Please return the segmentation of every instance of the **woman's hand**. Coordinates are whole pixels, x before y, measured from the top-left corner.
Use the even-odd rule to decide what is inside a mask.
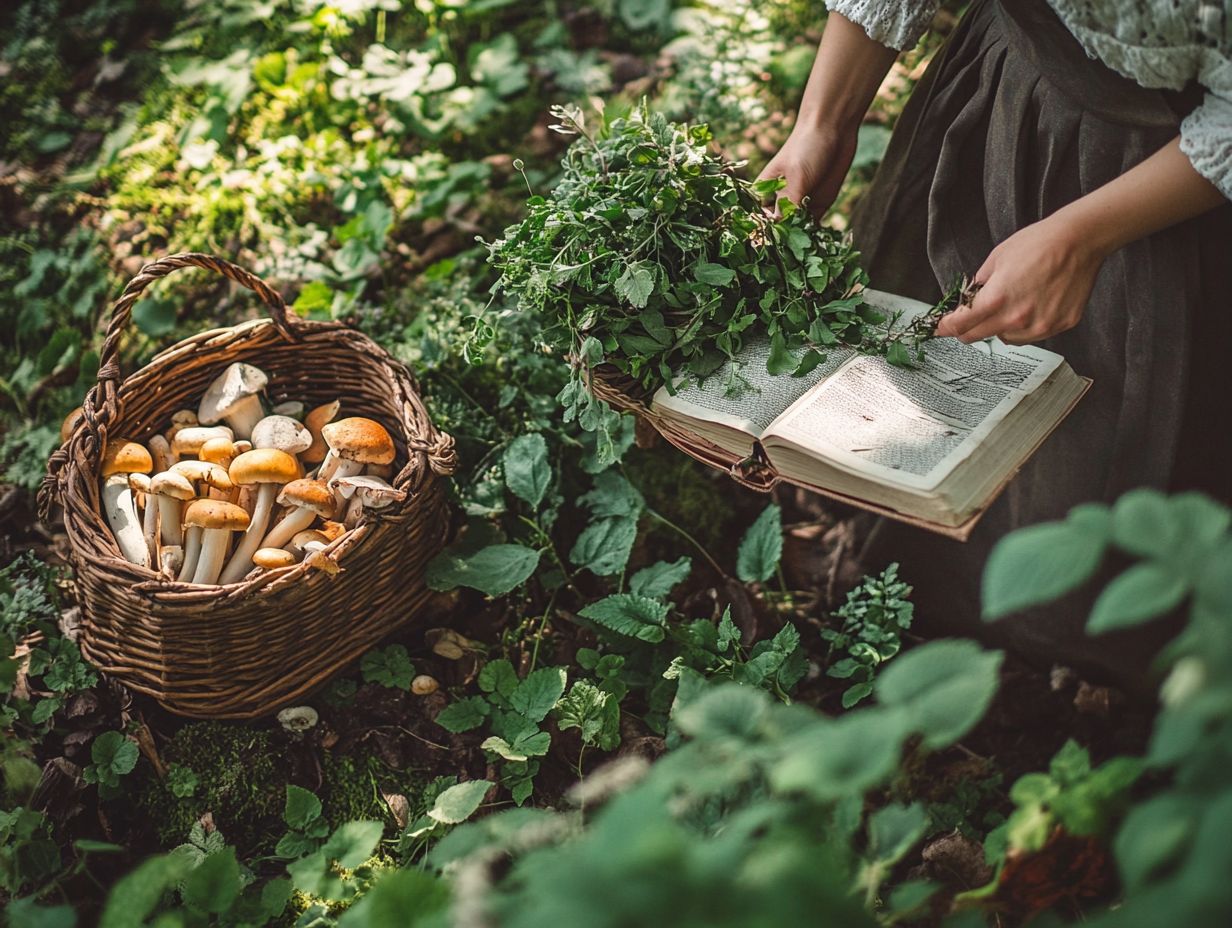
[[[1107,250],[1080,234],[1078,228],[1059,213],[1021,229],[994,248],[973,279],[982,286],[971,303],[942,318],[935,333],[940,337],[955,336],[966,344],[995,336],[1010,344],[1025,344],[1045,339],[1075,327],[1080,322],[1098,272]]]
[[[856,146],[856,133],[829,128],[802,126],[798,124],[780,150],[765,167],[757,179],[784,178],[787,186],[779,193],[798,205],[807,197],[809,209],[820,218],[836,198],[853,159]]]

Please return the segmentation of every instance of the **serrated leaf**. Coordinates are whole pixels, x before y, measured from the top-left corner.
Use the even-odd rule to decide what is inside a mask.
[[[484,797],[494,784],[490,781],[481,779],[460,783],[447,789],[438,795],[427,815],[435,820],[447,824],[458,824],[469,818],[481,805]]]
[[[579,536],[569,554],[569,559],[576,567],[589,569],[598,576],[608,576],[619,573],[625,568],[637,535],[637,521],[634,517],[603,518],[588,526]]]
[[[782,549],[781,511],[777,504],[771,502],[745,534],[739,546],[737,558],[737,576],[744,582],[763,582],[773,576],[779,565]]]
[[[502,461],[506,487],[533,509],[538,509],[550,484],[552,474],[548,459],[547,443],[541,434],[533,433],[519,436],[505,450]]]
[[[633,594],[614,594],[580,609],[579,615],[617,633],[652,643],[664,641],[666,620],[670,606],[645,597]]]
[[[693,273],[696,280],[709,285],[723,287],[729,285],[735,278],[735,271],[728,267],[715,263],[702,261],[694,265]]]
[[[615,283],[615,290],[620,297],[639,309],[645,308],[654,290],[654,275],[648,266],[643,263],[636,263],[628,266]]]
[[[523,716],[536,723],[546,717],[564,693],[567,681],[567,675],[564,667],[549,667],[535,670],[522,680],[510,697],[510,705]]]
[[[636,572],[630,580],[629,589],[633,594],[651,598],[662,598],[668,596],[673,588],[688,577],[692,564],[690,557],[684,556],[673,562],[660,561]]]
[[[519,680],[511,662],[505,659],[499,659],[486,663],[480,672],[477,681],[482,691],[489,693],[494,693],[506,699],[518,688]]]
[[[503,596],[522,584],[533,574],[539,563],[541,552],[518,544],[496,544],[463,556],[448,549],[429,562],[426,571],[426,582],[432,590],[445,591],[464,586],[479,590],[489,596]]]
[[[491,711],[489,704],[482,697],[472,696],[454,702],[444,708],[435,718],[435,723],[453,733],[460,733],[474,729],[481,724]]]

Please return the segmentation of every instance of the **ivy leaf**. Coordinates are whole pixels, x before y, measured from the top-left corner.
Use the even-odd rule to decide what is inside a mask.
[[[652,643],[664,641],[666,619],[670,606],[645,597],[632,594],[614,594],[584,607],[578,614],[616,633]]]
[[[743,582],[766,582],[778,568],[782,550],[782,532],[780,507],[771,502],[745,534],[739,546],[737,558],[737,575]]]
[[[615,288],[618,295],[638,309],[645,308],[654,289],[654,277],[650,268],[643,261],[628,266],[615,283]]]
[[[523,716],[536,723],[546,717],[564,693],[567,681],[566,671],[564,667],[549,667],[535,670],[522,680],[510,697],[510,705]]]
[[[629,588],[633,594],[650,598],[666,598],[674,587],[688,577],[692,564],[690,557],[684,556],[672,562],[661,561],[638,571],[631,578]]]
[[[438,713],[435,719],[436,724],[453,733],[460,733],[471,730],[479,726],[489,714],[491,710],[486,700],[478,696],[471,696],[451,703]]]
[[[481,779],[460,783],[445,790],[437,796],[432,808],[427,812],[428,816],[439,822],[447,824],[457,824],[463,822],[477,811],[484,797],[494,784],[490,781]]]
[[[506,595],[526,581],[538,566],[541,552],[518,544],[495,544],[466,555],[447,549],[429,562],[426,571],[426,581],[431,590],[446,591],[462,586],[473,588],[493,597]]]
[[[538,432],[519,436],[507,448],[502,458],[505,481],[509,490],[532,507],[537,510],[551,482],[551,468],[548,462],[548,451],[545,439]]]

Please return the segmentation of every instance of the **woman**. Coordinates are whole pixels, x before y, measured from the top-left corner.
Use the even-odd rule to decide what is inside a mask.
[[[925,74],[903,112],[873,184],[856,211],[852,229],[875,287],[932,302],[964,272],[983,285],[971,305],[944,318],[937,333],[970,342],[995,335],[1011,343],[1038,343],[1065,356],[1076,371],[1095,380],[1088,395],[987,512],[968,544],[954,543],[889,521],[875,526],[868,548],[870,566],[896,558],[915,588],[920,614],[947,631],[979,631],[979,580],[992,544],[1018,526],[1061,517],[1077,502],[1112,501],[1132,487],[1199,488],[1228,501],[1232,458],[1232,358],[1232,258],[1232,28],[1222,3],[1162,0],[976,0]],[[762,175],[786,178],[786,195],[820,212],[832,204],[851,162],[859,123],[899,49],[915,44],[937,4],[902,0],[826,0],[831,11],[793,133]],[[1122,682],[1137,682],[1162,638],[1143,632],[1087,640],[1082,631],[1092,594],[1077,594],[1060,603],[1016,617],[994,628],[1003,641],[1029,657],[1109,671]]]

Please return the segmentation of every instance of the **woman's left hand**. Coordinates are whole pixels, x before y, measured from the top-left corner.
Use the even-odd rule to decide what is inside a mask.
[[[964,306],[942,318],[935,333],[940,337],[955,336],[966,344],[995,336],[1010,344],[1024,344],[1039,341],[1073,328],[1079,323],[1106,252],[1058,213],[1018,231],[995,247],[973,279],[982,285],[970,305]]]

